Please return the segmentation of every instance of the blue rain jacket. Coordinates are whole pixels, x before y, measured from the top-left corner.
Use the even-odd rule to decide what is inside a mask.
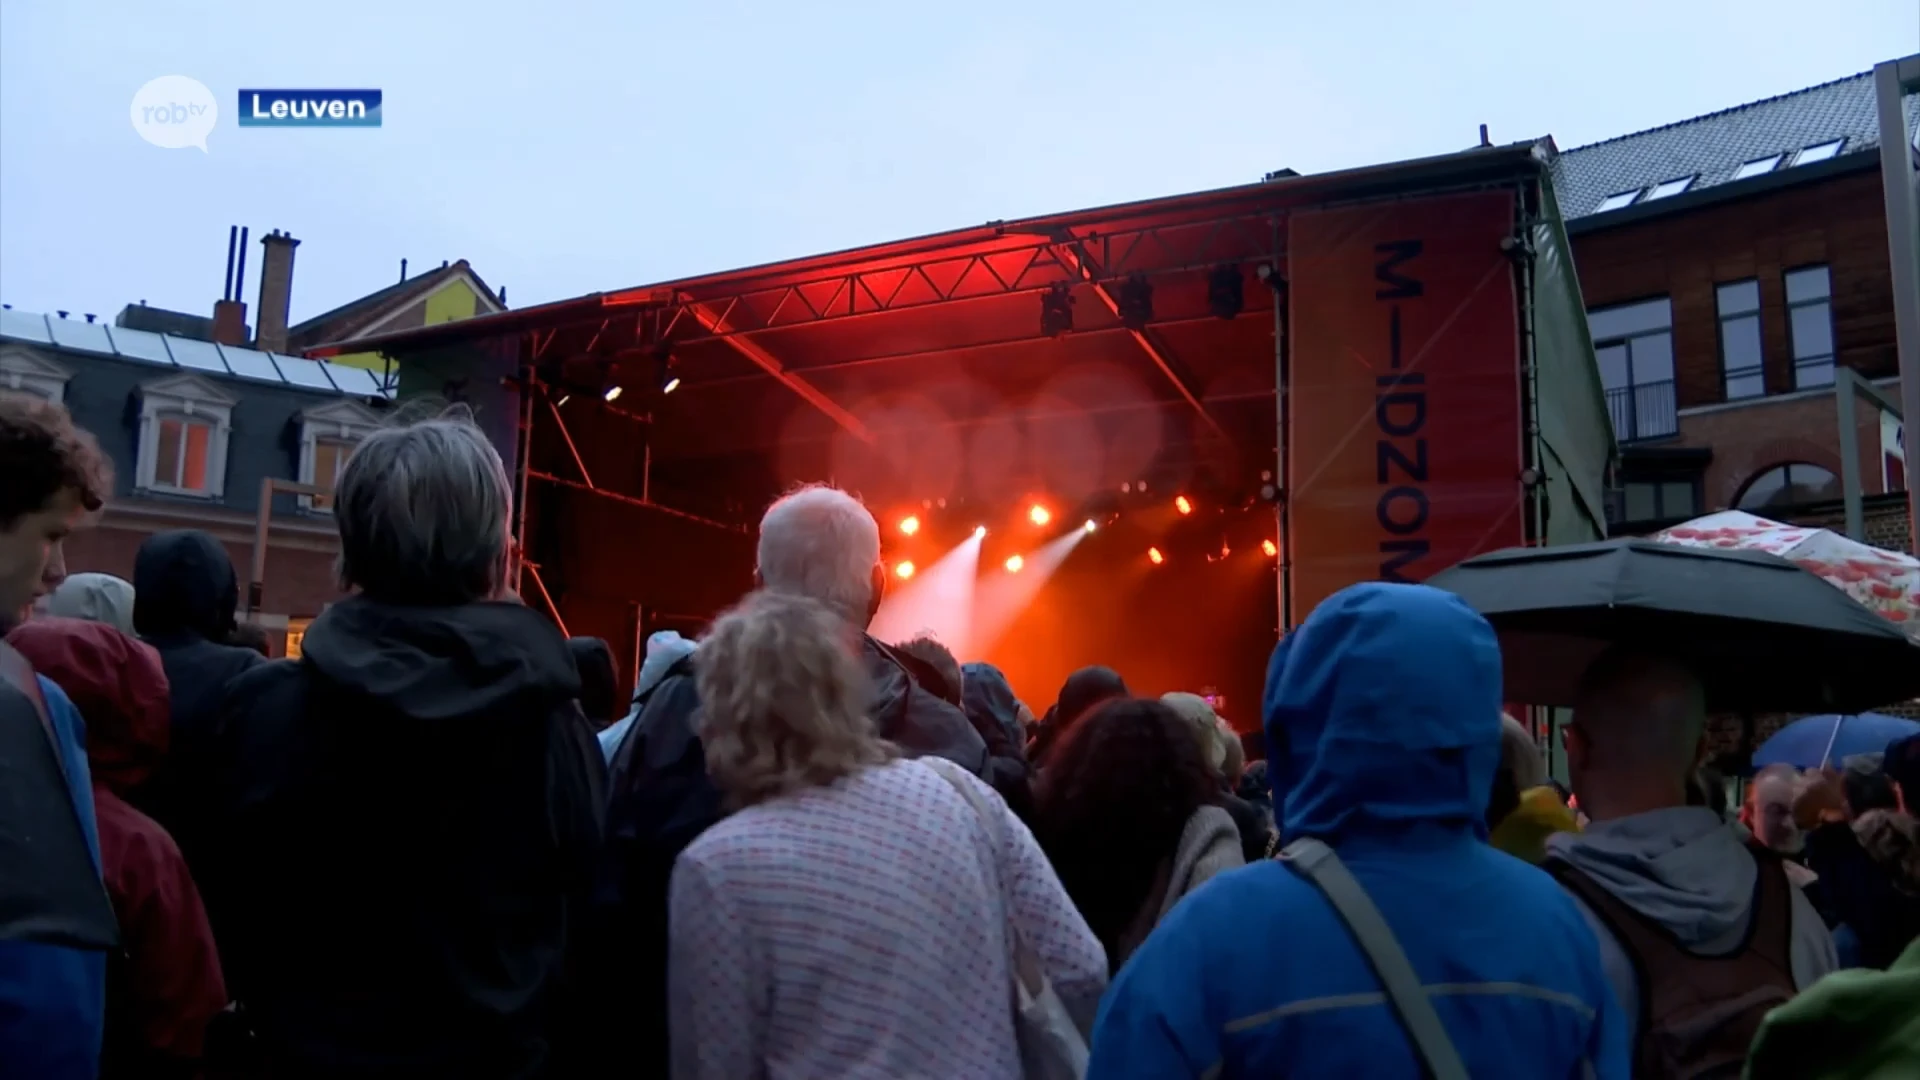
[[[104,1028],[106,953],[33,942],[0,941],[0,1077],[42,1080],[93,1080],[97,1076]],[[101,863],[83,719],[60,687],[44,677],[37,678],[64,763],[67,785],[97,870]]]
[[[1501,666],[1495,636],[1486,622],[1452,595],[1423,586],[1366,583],[1335,593],[1274,651],[1262,702],[1275,804],[1284,841],[1311,836],[1330,843],[1393,928],[1473,1078],[1629,1077],[1628,1033],[1603,972],[1594,936],[1568,896],[1545,872],[1487,846],[1484,813],[1500,754]],[[1424,1071],[1361,950],[1318,889],[1278,862],[1268,861],[1217,877],[1183,900],[1124,966],[1105,998],[1093,1037],[1090,1080],[1259,1077],[1416,1078]]]

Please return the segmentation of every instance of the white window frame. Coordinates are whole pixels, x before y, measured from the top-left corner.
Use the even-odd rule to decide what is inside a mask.
[[[141,490],[215,501],[224,499],[232,409],[238,401],[210,380],[197,375],[181,373],[145,383],[138,390],[141,406],[135,487]],[[202,492],[160,482],[156,476],[161,421],[171,419],[208,424],[211,428],[208,450],[208,487]]]
[[[317,447],[321,440],[330,440],[356,446],[381,426],[382,421],[379,415],[349,400],[341,400],[303,411],[300,415],[300,455],[298,479],[301,484],[315,484]],[[317,513],[331,513],[330,507],[316,507],[311,496],[301,495],[298,502],[303,509]]]
[[[0,348],[0,390],[33,394],[57,403],[64,403],[64,392],[74,373],[72,369],[24,346],[10,344]]]

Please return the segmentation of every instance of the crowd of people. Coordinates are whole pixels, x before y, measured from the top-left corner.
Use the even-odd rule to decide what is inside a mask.
[[[1761,772],[1734,819],[1721,781],[1703,772],[1707,697],[1685,666],[1622,646],[1593,664],[1564,737],[1571,790],[1549,781],[1534,734],[1506,713],[1494,631],[1455,596],[1422,586],[1363,583],[1334,594],[1273,651],[1255,754],[1201,695],[1140,696],[1106,666],[1076,671],[1037,717],[993,665],[961,662],[932,637],[887,644],[866,633],[886,585],[877,522],[852,494],[814,484],[782,496],[760,521],[755,589],[696,641],[655,633],[629,694],[603,641],[568,638],[511,592],[510,486],[499,455],[467,417],[454,413],[373,433],[347,461],[334,501],[342,598],[310,624],[298,660],[276,660],[237,618],[238,582],[224,545],[203,531],[157,533],[142,544],[131,579],[67,573],[60,543],[101,509],[114,487],[104,456],[57,404],[0,393],[0,612],[6,612],[0,688],[0,1075],[43,1078],[758,1077],[1638,1077],[1915,1075],[1920,1066],[1920,847],[1908,796],[1920,790],[1920,739],[1835,770]]]

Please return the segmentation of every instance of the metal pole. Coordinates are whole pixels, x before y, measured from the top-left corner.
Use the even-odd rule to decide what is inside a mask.
[[[263,601],[264,577],[267,559],[272,500],[276,491],[315,497],[330,493],[314,485],[303,484],[269,477],[262,477],[256,514],[255,532],[250,562],[250,571],[245,610],[249,618],[258,613]]]
[[[1841,366],[1835,368],[1835,392],[1840,454],[1845,536],[1864,543],[1865,537],[1856,396],[1860,379],[1852,369]]]
[[[263,598],[263,587],[274,484],[273,477],[262,477],[256,513],[255,530],[246,603],[246,614],[250,619],[259,612]]]
[[[1912,427],[1920,417],[1920,200],[1903,104],[1906,90],[1920,87],[1920,54],[1876,64],[1875,75],[1883,185],[1889,243],[1899,371],[1901,381],[1902,425],[1908,498],[1909,549],[1920,552],[1920,436]]]
[[[516,594],[524,595],[524,566],[526,562],[526,529],[528,513],[529,480],[537,375],[534,364],[528,363],[522,366],[523,377],[520,381],[520,422],[517,441],[515,466],[517,487],[512,549],[514,553],[513,565],[510,569],[511,587]]]

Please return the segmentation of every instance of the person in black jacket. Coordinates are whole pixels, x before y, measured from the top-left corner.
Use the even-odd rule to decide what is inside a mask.
[[[168,749],[161,765],[130,801],[162,825],[174,838],[191,867],[197,870],[205,855],[209,740],[230,682],[266,660],[258,651],[230,643],[237,628],[238,584],[233,564],[221,542],[202,530],[156,532],[143,542],[135,558],[133,623],[136,633],[159,653],[167,675],[171,712]]]
[[[456,1077],[492,1080],[554,1075],[570,1049],[557,1035],[571,1022],[569,929],[583,914],[600,833],[604,762],[576,700],[582,687],[566,641],[551,622],[507,596],[509,486],[499,456],[470,420],[457,414],[372,434],[349,460],[336,490],[341,586],[357,594],[328,608],[307,628],[300,659],[276,661],[250,671],[232,686],[218,733],[219,872],[203,882],[231,987],[250,1027],[257,1058],[240,1065],[280,1079]]]
[[[666,983],[667,897],[674,862],[681,850],[724,813],[719,792],[708,777],[699,732],[699,701],[694,682],[698,651],[682,656],[654,688],[611,760],[606,844],[594,902],[592,963],[595,973],[588,981],[594,1027],[609,1041],[592,1056],[609,1064],[609,1075],[667,1075]],[[831,486],[809,484],[776,501],[762,517],[757,554],[756,583],[769,590],[796,594],[824,603],[843,617],[872,683],[870,711],[880,734],[909,757],[944,757],[992,782],[996,776],[985,739],[962,710],[921,684],[925,666],[863,632],[880,605],[886,580],[877,522],[856,498]],[[1011,801],[1024,799],[1025,777],[1000,779],[1014,786],[1002,794]]]

